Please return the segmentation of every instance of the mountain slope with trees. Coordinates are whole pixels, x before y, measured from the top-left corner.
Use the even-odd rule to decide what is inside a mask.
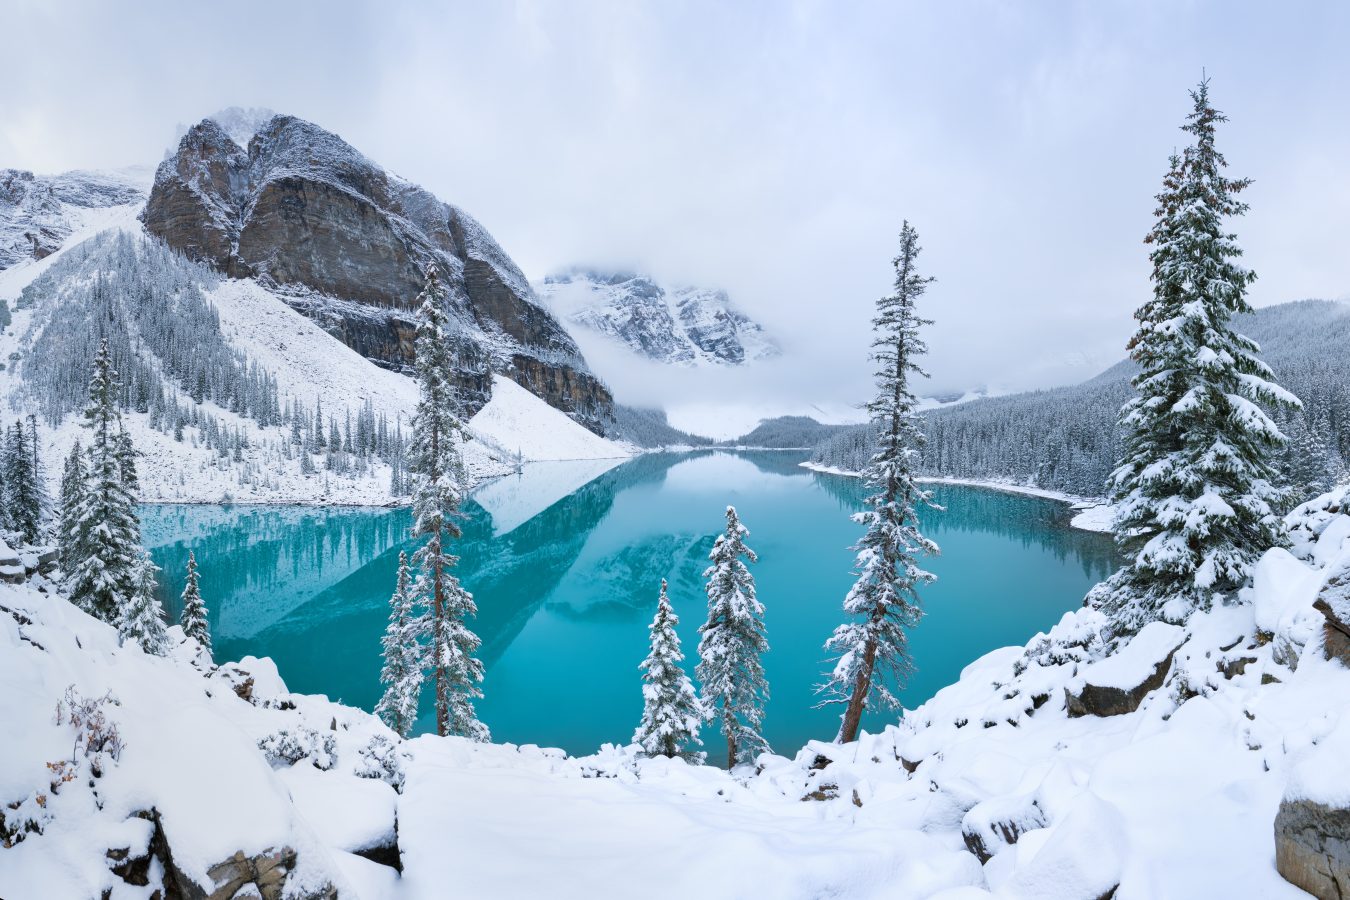
[[[1130,382],[1139,368],[1127,359],[1089,380],[1073,386],[975,400],[930,411],[925,414],[927,442],[919,466],[923,475],[1011,481],[1083,496],[1100,496],[1121,449],[1116,422],[1119,411],[1133,393]],[[1232,327],[1256,341],[1277,382],[1303,401],[1303,410],[1271,410],[1272,418],[1291,439],[1279,462],[1306,497],[1325,489],[1341,477],[1350,458],[1350,369],[1344,365],[1345,348],[1350,346],[1350,303],[1307,299],[1235,315]],[[874,446],[865,425],[841,430],[816,446],[811,457],[818,464],[859,472]]]

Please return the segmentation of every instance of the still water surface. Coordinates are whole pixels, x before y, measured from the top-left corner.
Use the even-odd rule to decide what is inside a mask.
[[[859,481],[800,469],[801,453],[650,454],[616,466],[609,462],[539,464],[483,487],[466,507],[459,576],[477,598],[486,675],[480,714],[498,741],[559,746],[573,753],[590,753],[606,742],[628,742],[641,711],[639,670],[661,578],[668,578],[690,670],[706,605],[701,574],[727,504],[737,506],[760,560],[753,566],[772,648],[764,662],[772,693],[764,733],[777,751],[791,754],[809,738],[832,738],[838,710],[815,710],[814,688],[827,666],[821,644],[838,622],[860,528],[849,519],[863,493]],[[145,540],[162,572],[161,598],[176,621],[187,553],[196,552],[219,660],[270,655],[292,691],[323,694],[371,710],[379,696],[380,643],[400,548],[412,553],[407,509],[182,506],[143,507]],[[1115,565],[1110,538],[1067,528],[1068,509],[1057,501],[944,484],[934,489],[945,511],[923,513],[924,528],[943,548],[929,567],[940,579],[923,593],[927,614],[911,639],[918,670],[900,696],[908,708],[923,702],[981,654],[1047,629]],[[873,714],[864,726],[876,728],[895,717]],[[432,726],[429,695],[424,697],[422,727]],[[709,732],[704,739],[715,752],[718,738]]]

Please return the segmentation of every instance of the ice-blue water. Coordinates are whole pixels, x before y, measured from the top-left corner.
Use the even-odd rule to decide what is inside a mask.
[[[772,690],[764,731],[776,749],[791,753],[809,738],[832,738],[838,710],[816,710],[814,689],[827,665],[821,644],[839,621],[859,529],[849,518],[862,493],[858,481],[800,469],[801,453],[715,453],[649,456],[624,463],[573,489],[607,464],[551,464],[485,487],[467,507],[459,574],[480,605],[476,622],[487,672],[480,712],[496,740],[557,746],[578,754],[630,739],[641,710],[639,671],[661,578],[668,578],[690,672],[705,605],[701,573],[727,504],[736,504],[760,559],[752,568],[764,604],[771,649],[764,662]],[[408,510],[268,507],[156,506],[143,508],[146,540],[163,572],[162,599],[176,618],[187,552],[196,550],[219,662],[249,654],[273,657],[291,690],[324,694],[370,709],[379,697],[379,647],[399,549],[411,550]],[[944,550],[929,566],[940,579],[923,593],[927,615],[911,636],[917,671],[900,696],[914,706],[957,677],[962,667],[992,648],[1025,642],[1070,610],[1115,563],[1108,537],[1069,530],[1067,507],[1054,501],[960,486],[938,486],[935,497],[947,510],[923,514],[925,529]],[[865,725],[874,728],[896,716],[870,713]]]

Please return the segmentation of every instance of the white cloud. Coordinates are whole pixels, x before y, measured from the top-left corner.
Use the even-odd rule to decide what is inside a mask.
[[[874,298],[890,286],[889,262],[902,218],[916,222],[925,245],[924,266],[939,279],[928,296],[934,389],[1039,386],[1086,377],[1120,356],[1133,309],[1148,292],[1146,247],[1154,194],[1187,107],[1186,88],[1208,67],[1218,105],[1234,118],[1220,136],[1235,174],[1253,176],[1252,213],[1236,226],[1260,279],[1252,295],[1261,303],[1350,291],[1350,259],[1339,250],[1350,219],[1344,156],[1350,124],[1340,113],[1350,65],[1342,46],[1350,8],[1336,2],[1287,8],[1254,2],[1009,4],[552,2],[367,4],[235,3],[228,14],[195,4],[89,2],[24,4],[5,14],[10,40],[0,67],[7,88],[0,113],[0,164],[45,170],[156,161],[176,126],[228,105],[261,105],[309,118],[482,219],[533,278],[574,262],[646,268],[665,278],[724,287],[793,352],[791,366],[711,383],[669,379],[682,390],[805,403],[846,403],[868,390],[867,327]],[[660,394],[660,381],[636,369],[617,389],[645,400]]]

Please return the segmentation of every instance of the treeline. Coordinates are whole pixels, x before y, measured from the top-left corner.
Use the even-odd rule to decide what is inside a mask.
[[[808,416],[782,416],[763,420],[752,430],[728,443],[735,446],[793,449],[813,447],[841,431],[849,430],[850,426],[830,425],[821,423]]]
[[[920,471],[927,475],[1014,481],[1086,496],[1099,496],[1120,452],[1116,421],[1121,407],[1134,393],[1129,381],[1137,369],[1124,361],[1095,378],[1076,386],[978,400],[926,413],[927,442],[920,458]],[[1278,382],[1303,400],[1303,410],[1269,410],[1290,440],[1279,460],[1285,476],[1301,495],[1312,495],[1345,478],[1350,457],[1350,372],[1343,363],[1345,348],[1350,345],[1350,305],[1326,301],[1303,301],[1266,308],[1235,318],[1235,328],[1257,341]],[[814,462],[850,471],[861,471],[874,447],[869,426],[855,426],[817,444],[811,456]]]
[[[680,430],[670,425],[665,412],[659,409],[640,408],[621,404],[614,404],[615,436],[644,448],[652,448],[678,446],[707,446],[713,443],[712,439]]]

